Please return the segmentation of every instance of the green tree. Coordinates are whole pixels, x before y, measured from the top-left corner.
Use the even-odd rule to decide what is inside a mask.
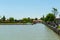
[[[28,19],[26,18],[21,19],[23,20],[23,23],[27,23],[28,21]]]
[[[14,18],[12,17],[10,17],[9,20],[10,22],[14,22]]]
[[[35,18],[35,20],[38,20],[38,18]]]
[[[22,21],[23,19],[23,23],[31,23],[31,20],[29,16],[28,18],[23,18]]]
[[[44,21],[45,19],[44,15],[43,17],[39,18]]]
[[[32,24],[34,19],[30,19],[32,21],[30,21]]]
[[[6,19],[6,17],[4,15],[2,18],[2,21],[5,21]]]
[[[55,15],[51,13],[50,13],[46,16],[45,21],[54,21],[55,19]]]
[[[31,21],[30,17],[26,18],[29,20],[26,21],[30,22],[31,22]]]

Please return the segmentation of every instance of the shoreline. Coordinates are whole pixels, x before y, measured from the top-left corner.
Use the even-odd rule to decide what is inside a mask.
[[[58,30],[58,29],[53,27],[50,25],[46,23],[42,23],[44,24],[53,31],[60,36],[60,30]]]
[[[33,25],[33,23],[0,23],[0,25]]]

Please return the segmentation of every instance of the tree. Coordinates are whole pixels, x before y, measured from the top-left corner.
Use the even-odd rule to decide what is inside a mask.
[[[35,20],[38,20],[38,18],[35,18]]]
[[[54,7],[52,11],[55,16],[58,14],[58,10],[55,8]]]
[[[14,22],[14,18],[12,17],[10,17],[9,20],[10,22]]]
[[[26,21],[30,22],[31,22],[31,21],[30,17],[26,18],[29,20]]]
[[[43,17],[39,18],[44,21],[45,19],[44,14]]]
[[[46,16],[45,21],[54,21],[55,19],[55,15],[51,13],[50,13]]]
[[[23,23],[31,23],[31,20],[29,16],[28,18],[23,18],[22,21],[23,19]]]
[[[2,21],[5,21],[6,19],[4,15],[2,18]]]
[[[28,19],[26,18],[21,19],[23,20],[23,23],[27,23],[28,21]]]

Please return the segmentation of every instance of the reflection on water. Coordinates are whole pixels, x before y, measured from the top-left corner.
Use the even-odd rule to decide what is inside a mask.
[[[36,24],[34,25],[0,25],[0,40],[60,40],[60,36],[59,36],[51,30],[44,25],[42,24]]]

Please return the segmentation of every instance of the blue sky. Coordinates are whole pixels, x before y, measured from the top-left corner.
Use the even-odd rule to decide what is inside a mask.
[[[59,12],[60,10],[60,0],[0,0],[0,16],[6,16],[7,18],[12,17],[19,19],[21,18],[28,17],[35,18],[39,18],[43,16],[43,15],[47,15],[50,11],[51,13],[52,8],[57,8]]]

